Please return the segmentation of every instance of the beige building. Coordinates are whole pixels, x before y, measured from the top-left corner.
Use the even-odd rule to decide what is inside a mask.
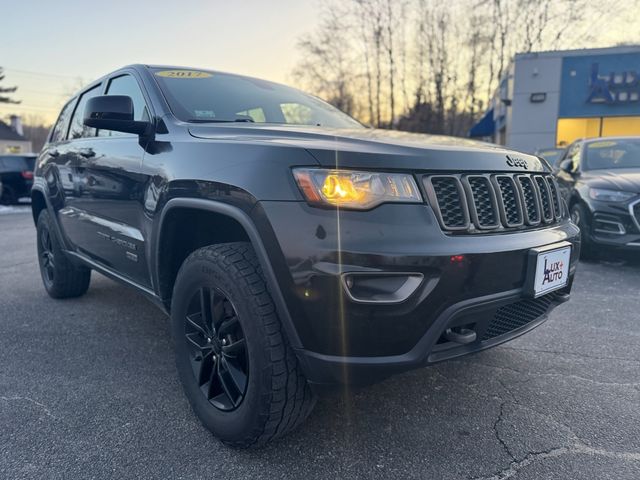
[[[10,125],[0,120],[0,154],[11,154],[32,153],[32,143],[24,137],[20,116],[12,115],[11,117]]]

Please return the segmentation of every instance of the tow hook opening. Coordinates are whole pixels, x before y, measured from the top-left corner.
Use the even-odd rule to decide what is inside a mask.
[[[446,329],[442,337],[447,341],[456,343],[464,345],[472,343],[477,340],[477,335],[475,331],[467,326],[457,326]]]

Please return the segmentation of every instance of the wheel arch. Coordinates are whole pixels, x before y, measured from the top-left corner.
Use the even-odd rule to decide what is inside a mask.
[[[247,241],[252,245],[258,258],[271,295],[292,347],[297,348],[301,347],[301,342],[293,323],[270,260],[260,235],[253,221],[245,211],[234,205],[212,200],[189,198],[175,198],[168,201],[162,209],[152,245],[152,273],[158,296],[167,311],[171,310],[171,298],[176,276],[180,266],[189,254],[201,247],[213,244],[237,241]],[[206,226],[212,227],[200,232],[203,219],[207,221]],[[185,240],[176,244],[178,233]]]
[[[591,208],[588,203],[583,197],[581,193],[577,191],[573,191],[571,197],[570,197],[568,206],[570,210],[576,205],[579,204],[583,205],[589,212],[591,212]]]
[[[31,192],[31,207],[34,224],[36,224],[41,211],[47,208],[47,204],[44,192],[38,188],[33,188]]]

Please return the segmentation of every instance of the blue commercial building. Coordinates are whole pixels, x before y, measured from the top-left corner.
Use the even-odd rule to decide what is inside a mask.
[[[470,131],[470,136],[480,138],[527,152],[532,152],[538,149],[566,145],[579,138],[601,137],[619,135],[640,135],[640,46],[621,46],[611,48],[557,51],[517,54],[501,81],[492,102],[492,106],[485,115]]]

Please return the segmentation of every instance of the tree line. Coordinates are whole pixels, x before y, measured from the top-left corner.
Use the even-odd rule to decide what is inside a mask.
[[[321,8],[319,25],[298,41],[300,58],[293,72],[294,79],[303,88],[317,95],[368,125],[375,127],[464,136],[486,109],[497,86],[515,53],[600,46],[611,41],[610,29],[617,29],[617,43],[638,41],[638,15],[625,16],[624,12],[637,12],[639,0],[621,0],[614,5],[583,0],[399,0],[335,0]]]

